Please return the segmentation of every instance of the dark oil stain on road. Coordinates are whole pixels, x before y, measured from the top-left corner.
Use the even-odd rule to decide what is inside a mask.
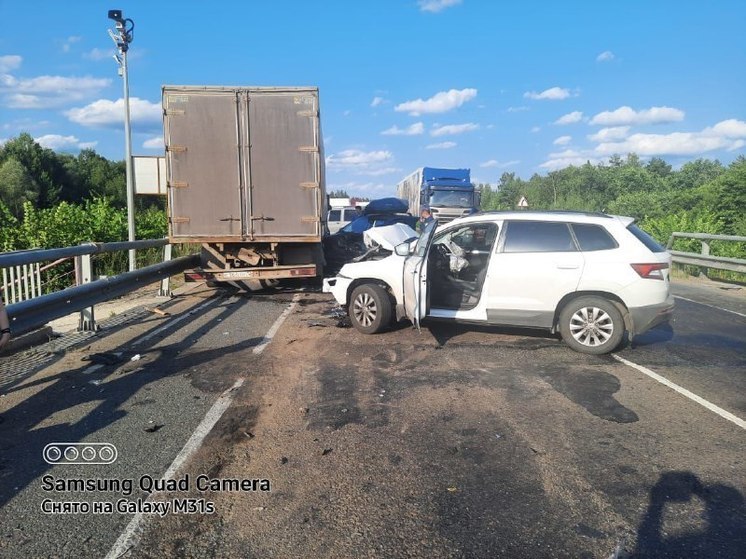
[[[331,428],[335,430],[352,423],[361,424],[363,421],[357,396],[358,388],[357,372],[352,368],[339,368],[327,367],[318,374],[319,390],[319,402],[310,409],[309,414],[310,421],[309,428],[314,429]]]
[[[546,369],[539,371],[540,376],[556,390],[575,403],[581,406],[596,417],[617,423],[631,423],[636,422],[640,419],[635,412],[624,406],[612,396],[620,390],[621,384],[617,377],[605,372],[587,369],[569,370],[557,368],[549,370]]]
[[[218,436],[221,440],[232,444],[248,440],[253,437],[254,429],[257,423],[259,412],[258,406],[254,405],[232,405],[224,414],[218,423],[210,436]]]

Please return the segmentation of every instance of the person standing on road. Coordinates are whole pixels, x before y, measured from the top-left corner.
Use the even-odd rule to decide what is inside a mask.
[[[425,228],[427,224],[434,220],[432,216],[429,207],[423,206],[420,213],[420,218],[416,225],[416,231],[421,234]]]
[[[0,352],[10,339],[10,325],[9,320],[5,306],[1,297],[0,298]]]

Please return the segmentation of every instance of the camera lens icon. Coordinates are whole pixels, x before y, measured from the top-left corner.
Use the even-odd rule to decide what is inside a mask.
[[[59,443],[51,443],[45,446],[42,454],[45,462],[52,465],[63,464],[110,464],[116,461],[118,454],[116,447],[110,443],[69,443],[61,442]]]

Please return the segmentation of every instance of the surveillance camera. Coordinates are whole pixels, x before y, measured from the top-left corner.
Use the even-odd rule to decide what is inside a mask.
[[[109,10],[108,13],[108,18],[118,22],[122,22],[123,20],[122,15],[122,11],[120,10]]]

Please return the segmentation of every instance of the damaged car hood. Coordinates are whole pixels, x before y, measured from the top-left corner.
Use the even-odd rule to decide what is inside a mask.
[[[402,223],[398,223],[388,226],[372,228],[363,233],[364,242],[367,248],[372,248],[377,245],[386,250],[393,252],[395,247],[404,242],[417,237],[416,231],[407,225]]]

